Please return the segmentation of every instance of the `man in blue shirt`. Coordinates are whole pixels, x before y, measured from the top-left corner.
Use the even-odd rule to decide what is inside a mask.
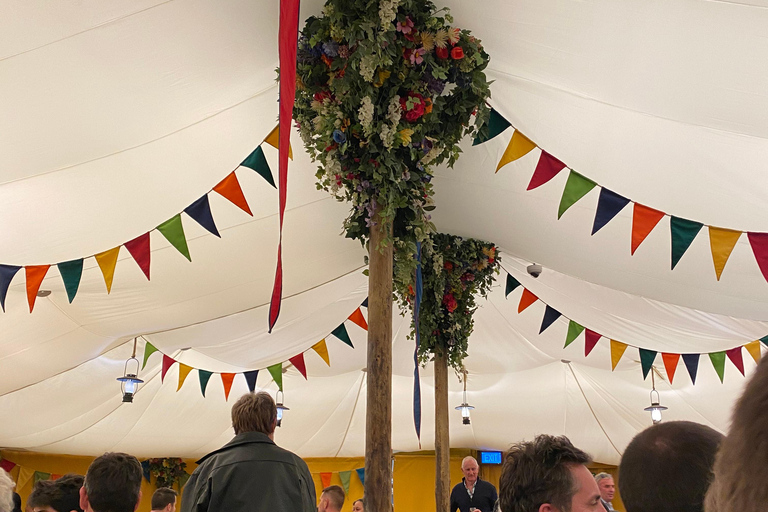
[[[479,467],[475,458],[467,455],[462,462],[462,470],[464,477],[461,482],[453,488],[450,499],[450,511],[454,512],[458,509],[461,512],[492,512],[498,497],[496,489],[491,483],[479,479],[478,474]]]

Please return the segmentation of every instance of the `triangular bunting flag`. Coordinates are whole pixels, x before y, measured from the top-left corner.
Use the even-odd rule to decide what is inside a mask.
[[[279,149],[279,124],[270,132],[264,140],[266,143],[274,147],[275,149]],[[289,145],[289,158],[293,160],[292,146]]]
[[[0,468],[1,468],[8,473],[9,473],[16,467],[16,463],[6,459],[2,459],[1,461],[0,459]]]
[[[488,135],[485,137],[481,137],[479,133],[478,133],[473,142],[473,146],[480,144],[492,139],[512,125],[502,116],[495,109],[491,108],[491,110],[488,122]]]
[[[550,326],[561,316],[561,313],[550,306],[546,305],[545,311],[540,328],[539,333],[540,334]]]
[[[259,370],[253,370],[251,371],[247,371],[243,373],[247,383],[250,392],[255,392],[257,376],[258,376]]]
[[[366,297],[364,301],[361,304],[362,307],[368,308],[368,297]]]
[[[662,357],[666,373],[669,380],[670,384],[672,384],[678,363],[680,358],[680,354],[668,353],[662,353]]]
[[[752,248],[754,256],[765,279],[768,281],[768,233],[756,233],[750,232],[748,235],[748,239]]]
[[[760,341],[756,340],[745,345],[744,346],[748,352],[752,357],[756,363],[760,363],[759,362],[761,358],[761,354]]]
[[[34,470],[20,465],[16,485],[16,489],[22,489],[33,479],[34,475]]]
[[[30,313],[32,312],[37,294],[43,280],[50,266],[51,265],[39,265],[35,266],[25,266],[26,280],[26,285],[27,295]]]
[[[757,340],[763,343],[764,345],[768,346],[768,335],[767,335]]]
[[[191,258],[186,238],[184,232],[180,214],[178,214],[156,227],[161,232],[168,241],[186,258],[191,262]]]
[[[363,486],[365,485],[365,468],[358,468],[355,470]]]
[[[565,164],[545,151],[542,150],[541,154],[533,175],[528,185],[527,190],[532,190],[548,182],[563,170],[566,166]]]
[[[161,382],[164,382],[164,378],[166,374],[169,369],[176,361],[167,355],[163,354],[162,366],[161,375]]]
[[[520,313],[538,300],[538,297],[531,292],[527,288],[523,288],[523,291],[519,302],[518,309],[518,313]]]
[[[633,210],[632,235],[631,238],[631,254],[633,255],[639,246],[664,216],[663,212],[647,207],[635,202]]]
[[[716,371],[722,383],[724,380],[724,371],[726,354],[724,350],[719,352],[709,353],[709,356],[714,368]]]
[[[717,280],[719,280],[723,271],[725,265],[730,256],[732,251],[743,232],[733,230],[713,227],[708,227],[709,232],[710,244]]]
[[[644,379],[646,379],[648,374],[652,367],[657,354],[657,352],[645,349],[639,348],[639,353],[643,375]]]
[[[53,474],[52,472],[50,479],[52,480],[56,480],[60,478],[61,478],[62,475],[60,474]]]
[[[33,485],[40,481],[45,481],[50,479],[51,474],[49,473],[44,472],[40,471],[36,471],[34,472],[33,481]]]
[[[215,191],[243,210],[243,211],[252,216],[253,215],[243,193],[236,175],[234,171],[213,188],[214,192]]]
[[[307,380],[306,365],[305,367],[304,354],[300,353],[295,356],[289,359],[289,360],[297,369],[302,375]]]
[[[363,329],[367,331],[368,329],[368,325],[359,307],[347,318],[351,321]]]
[[[516,129],[504,153],[497,166],[496,172],[498,172],[503,166],[516,160],[524,156],[536,147],[534,143],[519,131]]]
[[[179,374],[177,392],[180,390],[188,375],[193,368],[185,364],[179,363]]]
[[[568,330],[565,343],[564,348],[571,344],[584,330],[585,328],[579,324],[572,320],[569,320]]]
[[[149,460],[143,460],[145,461],[141,461],[142,472],[145,479],[149,482],[151,481],[151,474],[149,464],[150,464]]]
[[[624,343],[611,339],[610,342],[611,359],[612,367],[613,372],[625,351],[628,345]]]
[[[506,281],[505,294],[505,298],[515,289],[522,284],[515,278],[511,274],[507,274]]]
[[[603,227],[619,213],[631,200],[605,188],[601,188],[597,208],[593,224],[592,236]]]
[[[740,346],[726,351],[726,355],[737,368],[744,377],[745,375],[744,365],[742,355],[742,347]]]
[[[104,279],[108,294],[111,292],[111,288],[113,281],[115,269],[119,254],[120,246],[118,246],[110,250],[97,254],[94,256],[102,273]]]
[[[236,373],[222,373],[220,374],[224,390],[225,397],[225,401],[227,401],[229,396]]]
[[[183,211],[204,228],[219,238],[220,234],[215,224],[210,207],[210,203],[207,194],[206,194],[194,202]]]
[[[683,354],[682,357],[686,366],[688,372],[692,382],[695,385],[700,354]]]
[[[329,367],[330,365],[329,356],[325,339],[323,339],[311,347],[326,363]]]
[[[151,259],[150,242],[150,233],[145,233],[145,234],[123,244],[132,256],[149,281],[150,278],[150,263]]]
[[[72,303],[78,290],[82,274],[83,266],[83,259],[81,259],[58,263],[57,267],[64,283],[69,302]]]
[[[583,197],[596,186],[595,182],[572,170],[571,170],[562,195],[558,211],[558,219],[574,204]]]
[[[585,357],[589,356],[589,355],[596,345],[602,336],[602,335],[589,329],[585,329]]]
[[[268,370],[278,387],[278,389],[282,391],[282,363],[278,363],[268,367]]]
[[[330,486],[332,475],[332,473],[328,472],[321,472],[320,475],[323,488],[326,488]]]
[[[339,477],[346,495],[349,493],[351,476],[351,471],[340,471],[339,473]]]
[[[4,312],[5,310],[5,301],[7,294],[8,289],[11,282],[16,273],[20,270],[21,266],[16,266],[6,265],[0,264],[0,304]]]
[[[670,224],[671,234],[672,257],[671,268],[673,270],[683,255],[687,250],[703,226],[701,223],[673,216],[672,215]]]
[[[156,347],[149,342],[146,342],[145,347],[143,362],[142,369],[143,370],[146,365],[149,356],[158,350]]]
[[[202,396],[205,397],[205,394],[208,383],[212,375],[212,372],[200,369],[198,369],[198,373],[201,390]]]
[[[345,326],[342,322],[337,328],[333,330],[331,334],[333,335],[354,349],[354,347]]]
[[[240,166],[247,167],[255,171],[265,179],[271,186],[276,187],[271,170],[260,145],[240,164]]]

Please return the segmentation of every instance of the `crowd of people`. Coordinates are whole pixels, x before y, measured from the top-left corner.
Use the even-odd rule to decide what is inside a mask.
[[[688,421],[674,421],[654,425],[638,434],[626,448],[620,461],[618,487],[627,512],[756,512],[768,503],[768,492],[762,477],[768,470],[768,365],[761,361],[734,410],[731,431],[727,437],[709,427]],[[151,498],[152,512],[190,512],[341,512],[346,498],[343,488],[334,484],[323,489],[318,502],[309,468],[300,457],[276,445],[273,439],[278,417],[275,402],[267,392],[245,394],[232,407],[232,423],[236,437],[221,448],[203,457],[187,483],[179,505],[177,491],[160,487]],[[540,435],[531,441],[514,444],[504,458],[498,493],[492,484],[479,478],[477,461],[471,455],[462,461],[463,480],[452,489],[449,512],[613,512],[615,485],[610,473],[590,473],[591,457],[563,436]],[[94,459],[84,476],[69,474],[52,481],[37,481],[27,501],[25,512],[135,512],[141,500],[142,467],[135,456],[111,452]],[[21,512],[21,503],[10,475],[0,470],[0,512]],[[352,502],[352,512],[366,512],[363,498]]]

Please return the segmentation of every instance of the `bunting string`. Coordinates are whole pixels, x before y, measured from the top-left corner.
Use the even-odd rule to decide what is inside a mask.
[[[632,255],[664,217],[668,217],[670,221],[671,243],[671,269],[674,269],[699,233],[706,227],[709,237],[715,277],[719,281],[728,260],[739,239],[745,234],[762,275],[768,282],[768,232],[748,232],[709,225],[696,221],[675,216],[641,204],[604,187],[574,170],[532,141],[495,110],[491,109],[488,137],[484,139],[476,138],[473,145],[483,143],[499,135],[510,127],[514,130],[512,137],[497,166],[496,173],[505,165],[521,158],[537,147],[542,150],[527,190],[532,190],[546,184],[566,168],[569,173],[558,209],[558,221],[565,212],[595,187],[600,191],[591,233],[594,235],[631,203],[633,207],[630,251]]]
[[[353,470],[328,472],[316,472],[310,473],[314,476],[318,476],[322,485],[322,488],[326,488],[330,486],[334,475],[338,475],[340,481],[346,495],[350,493],[351,476],[354,472],[360,481],[361,484],[364,488],[365,474],[365,468],[361,467]]]
[[[546,330],[557,320],[562,319],[568,322],[564,348],[576,341],[584,332],[585,357],[588,357],[598,343],[603,340],[609,341],[612,371],[615,369],[628,347],[638,350],[644,379],[646,378],[658,355],[657,351],[645,348],[611,338],[591,329],[568,317],[539,298],[524,286],[505,269],[507,273],[505,288],[505,299],[517,288],[522,288],[518,306],[518,315],[539,300],[546,306],[539,331],[539,335]],[[721,382],[724,382],[725,362],[727,357],[744,377],[745,373],[742,349],[746,350],[756,363],[761,359],[761,344],[768,346],[768,335],[762,337],[726,350],[700,353],[683,353],[661,352],[662,360],[671,385],[679,362],[682,358],[693,384],[696,382],[699,360],[702,355],[708,356]]]

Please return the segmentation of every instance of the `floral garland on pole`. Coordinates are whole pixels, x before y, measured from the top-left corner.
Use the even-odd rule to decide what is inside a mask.
[[[178,483],[180,490],[191,476],[186,472],[186,463],[180,458],[152,458],[148,459],[149,467],[149,471],[151,475],[155,476],[156,487],[167,487],[172,488],[174,484]]]

